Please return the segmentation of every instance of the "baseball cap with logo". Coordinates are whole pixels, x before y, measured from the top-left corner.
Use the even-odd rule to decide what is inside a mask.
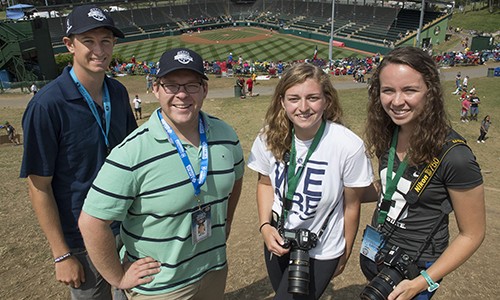
[[[74,8],[72,12],[67,16],[66,21],[66,36],[69,36],[73,34],[80,34],[92,30],[96,28],[105,27],[112,31],[115,36],[120,38],[124,38],[124,34],[116,27],[114,22],[110,15],[106,12],[94,5],[83,5]]]
[[[201,56],[197,53],[189,49],[185,48],[175,48],[164,53],[161,57],[159,63],[159,67],[156,74],[157,77],[162,77],[174,71],[184,69],[193,71],[201,75],[203,79],[208,80],[208,77],[205,75],[204,70],[203,60]]]

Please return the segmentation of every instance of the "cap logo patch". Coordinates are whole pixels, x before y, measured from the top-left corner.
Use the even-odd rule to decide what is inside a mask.
[[[67,33],[71,30],[72,26],[70,20],[68,19],[66,20],[67,28],[66,33]]]
[[[174,56],[174,60],[178,61],[180,63],[185,65],[193,61],[193,59],[190,55],[188,51],[183,50],[176,53],[178,54]]]
[[[88,14],[88,17],[91,17],[100,22],[101,22],[106,19],[106,17],[102,11],[98,8],[91,8]]]

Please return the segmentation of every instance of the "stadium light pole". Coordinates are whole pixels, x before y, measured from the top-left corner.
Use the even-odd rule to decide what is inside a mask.
[[[423,27],[423,23],[425,7],[425,0],[422,0],[421,3],[421,9],[419,23],[419,27],[417,31],[416,42],[416,47],[420,48],[421,46],[420,40]]]
[[[332,58],[333,39],[334,23],[334,10],[335,4],[334,6],[335,0],[332,0],[332,7],[331,24],[330,40],[329,43],[329,63],[331,62]]]

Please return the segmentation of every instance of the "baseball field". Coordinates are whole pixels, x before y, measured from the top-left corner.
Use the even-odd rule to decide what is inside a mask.
[[[497,121],[500,117],[500,77],[487,77],[487,68],[500,65],[492,64],[488,66],[441,69],[447,108],[453,127],[467,139],[479,162],[484,178],[487,215],[487,232],[485,241],[473,257],[457,270],[445,278],[434,299],[450,300],[459,299],[498,299],[497,281],[500,276],[500,217],[500,135]],[[18,177],[22,155],[22,147],[3,143],[0,147],[0,236],[2,241],[0,245],[0,299],[70,299],[67,287],[55,281],[54,271],[51,253],[30,204],[25,180]],[[207,59],[225,59],[230,52],[243,55],[244,59],[259,59],[286,60],[311,58],[316,43],[321,57],[328,57],[328,46],[313,42],[255,29],[245,28],[245,30],[208,32],[169,38],[117,45],[116,52],[125,57],[136,56],[138,60],[156,61],[167,48],[186,45],[198,51]],[[228,243],[229,278],[227,283],[225,299],[233,300],[250,299],[254,300],[271,299],[273,294],[265,269],[262,251],[263,244],[259,233],[255,198],[256,174],[246,168],[243,190]],[[217,97],[233,89],[233,79],[209,77],[210,96],[205,100],[204,110],[226,121],[236,129],[247,158],[252,144],[263,123],[264,115],[270,100],[270,93],[264,92],[260,96],[246,99]],[[359,268],[358,256],[362,230],[369,221],[375,205],[369,204],[362,207],[360,228],[352,256],[344,273],[334,279],[321,299],[357,299],[366,282]],[[460,102],[450,93],[454,90],[453,76],[457,71],[470,76],[469,86],[475,85],[481,100],[480,118],[489,113],[493,122],[485,144],[477,144],[476,139],[479,133],[479,124],[475,122],[463,123],[459,121]],[[332,77],[333,84],[338,88],[347,126],[362,137],[366,113],[367,84],[359,84],[352,89],[351,77]],[[22,135],[21,120],[25,105],[31,95],[19,93],[0,94],[0,121],[8,120]],[[143,115],[147,118],[158,105],[153,95],[145,93],[145,80],[143,76],[118,77],[128,88],[131,100],[136,93],[143,99]],[[255,92],[272,90],[278,79],[256,83]],[[452,236],[456,236],[457,226],[452,214],[449,219]],[[366,55],[349,51],[335,54],[334,57],[356,55]]]

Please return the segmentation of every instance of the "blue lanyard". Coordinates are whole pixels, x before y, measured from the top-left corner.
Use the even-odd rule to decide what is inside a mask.
[[[202,152],[200,164],[200,171],[199,176],[197,179],[194,169],[184,148],[180,140],[173,129],[171,127],[164,119],[161,113],[161,109],[158,109],[157,112],[160,120],[168,136],[171,141],[175,146],[182,161],[185,167],[187,173],[194,188],[194,192],[195,196],[199,196],[201,187],[205,182],[207,177],[208,169],[208,146],[206,134],[202,116],[200,113],[199,120],[199,125],[200,143],[202,148]]]
[[[99,126],[103,135],[107,147],[108,153],[110,149],[110,144],[108,138],[110,126],[111,112],[111,107],[109,91],[105,81],[103,83],[103,106],[105,114],[106,130],[104,131],[102,124],[101,118],[98,110],[93,99],[85,88],[80,82],[76,76],[73,67],[70,71],[70,74],[78,89],[80,93],[84,98],[87,103]]]

